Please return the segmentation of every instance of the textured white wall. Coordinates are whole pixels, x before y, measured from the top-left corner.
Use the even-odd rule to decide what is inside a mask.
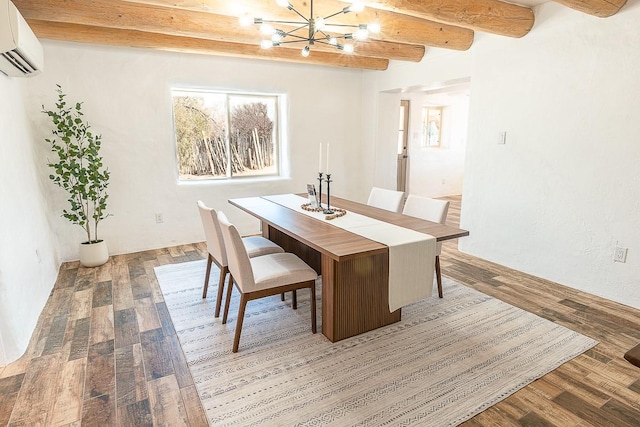
[[[614,17],[603,19],[587,16],[550,3],[538,10],[538,26],[519,43],[491,37],[477,45],[472,82],[470,133],[467,173],[474,178],[465,187],[465,226],[474,230],[474,237],[460,242],[463,250],[570,286],[640,308],[640,147],[638,143],[640,104],[637,71],[640,67],[640,54],[636,48],[640,42],[637,24],[640,20],[640,7],[630,4]],[[614,263],[612,258],[615,245],[630,247],[627,264]],[[507,131],[507,145],[496,145],[499,131]]]
[[[0,158],[2,162],[0,169],[0,366],[17,359],[25,350],[44,304],[55,281],[59,264],[56,257],[57,245],[46,214],[47,208],[44,202],[42,185],[38,178],[34,158],[34,138],[30,130],[23,102],[23,80],[8,78],[0,73]]]
[[[399,121],[399,113],[401,96],[397,93],[380,93],[377,98],[377,103],[378,107],[377,114],[378,120],[374,121],[376,131],[372,140],[375,144],[373,150],[375,154],[375,162],[373,183],[372,186],[395,190],[397,187],[397,165]],[[368,196],[370,189],[364,195]],[[362,201],[366,202],[366,198]]]
[[[471,103],[463,196],[462,227],[470,230],[471,236],[460,240],[460,247],[465,252],[628,305],[640,308],[640,147],[638,143],[640,104],[637,71],[640,67],[640,33],[636,30],[640,17],[640,4],[630,2],[616,16],[604,19],[591,17],[550,2],[536,8],[536,26],[527,37],[515,39],[479,34],[471,51],[427,56],[423,63],[394,66],[385,74],[367,73],[365,87],[380,90],[446,81],[471,76]],[[615,245],[629,248],[627,263],[614,263],[612,258]],[[497,145],[499,131],[507,131],[507,145]]]
[[[109,211],[115,215],[101,223],[101,237],[107,240],[111,253],[125,253],[204,240],[204,236],[196,207],[196,200],[201,199],[215,208],[224,210],[244,233],[258,232],[258,222],[227,203],[227,198],[305,191],[305,185],[317,177],[319,143],[331,143],[331,164],[334,181],[332,194],[357,198],[361,192],[359,180],[361,168],[358,158],[361,151],[361,72],[352,70],[150,51],[112,48],[56,42],[44,42],[48,69],[41,78],[29,85],[28,105],[37,137],[42,138],[47,134],[47,117],[39,113],[41,104],[52,106],[55,100],[55,84],[60,83],[72,101],[84,101],[85,116],[97,132],[103,134],[103,157],[111,172]],[[248,91],[262,91],[288,94],[288,154],[291,160],[289,177],[280,179],[177,184],[170,89],[172,85]],[[82,238],[82,230],[57,217],[65,202],[64,194],[50,186],[50,197],[63,260],[77,259],[77,247]],[[164,224],[155,224],[155,212],[164,214]]]

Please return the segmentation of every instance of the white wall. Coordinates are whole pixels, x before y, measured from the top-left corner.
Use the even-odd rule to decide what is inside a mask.
[[[470,230],[471,236],[460,240],[460,248],[465,252],[585,291],[635,307],[640,308],[640,146],[637,139],[640,134],[640,82],[636,76],[640,65],[640,33],[636,30],[640,17],[640,3],[629,3],[615,16],[605,19],[588,16],[551,2],[536,8],[536,24],[530,34],[519,40],[477,33],[473,47],[467,52],[432,55],[430,50],[422,63],[394,66],[385,74],[367,73],[365,87],[380,90],[445,81],[471,76],[471,101],[463,196],[462,227]],[[614,263],[612,258],[615,245],[629,248],[626,264]],[[497,145],[499,131],[507,131],[507,145]]]
[[[59,263],[56,256],[57,245],[47,217],[47,207],[44,202],[42,185],[39,179],[34,158],[34,146],[37,142],[30,130],[23,100],[23,80],[9,78],[0,73],[0,158],[2,162],[0,169],[0,366],[16,360],[25,350],[43,307],[55,282]]]
[[[398,149],[399,117],[401,96],[397,93],[380,93],[377,98],[377,102],[378,108],[376,112],[378,119],[375,127],[376,131],[372,136],[371,142],[375,144],[373,149],[375,166],[370,168],[374,172],[372,186],[395,190],[397,187],[397,161]],[[370,189],[370,185],[364,197],[360,202],[366,202]]]
[[[102,153],[111,173],[109,211],[115,215],[101,223],[100,237],[106,239],[112,255],[205,240],[196,207],[196,200],[201,199],[213,207],[224,210],[244,233],[258,232],[260,223],[227,203],[227,198],[306,191],[306,183],[316,183],[319,143],[331,143],[331,163],[334,181],[331,194],[356,198],[361,192],[360,184],[361,166],[357,160],[361,151],[361,72],[353,70],[130,49],[123,49],[56,42],[44,42],[48,68],[42,78],[29,85],[28,104],[38,138],[44,137],[48,131],[47,117],[40,113],[40,105],[53,106],[56,97],[55,84],[60,82],[70,101],[83,101],[85,115],[95,131],[103,135]],[[178,184],[176,168],[170,89],[174,85],[192,87],[284,93],[288,95],[288,155],[291,161],[290,176],[282,179]],[[56,214],[55,229],[60,240],[62,260],[77,260],[77,247],[82,238],[82,230],[67,223]],[[66,205],[64,194],[50,184],[51,203],[57,214]],[[155,213],[163,213],[165,223],[155,224]]]

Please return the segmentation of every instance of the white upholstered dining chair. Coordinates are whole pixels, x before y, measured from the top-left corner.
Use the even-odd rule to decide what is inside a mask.
[[[239,234],[235,226],[229,223],[224,213],[218,211],[218,218],[225,244],[231,277],[228,288],[224,314],[222,323],[226,324],[233,284],[237,287],[241,294],[236,326],[233,348],[234,354],[238,350],[246,305],[248,301],[299,289],[308,288],[310,292],[312,333],[316,334],[316,316],[315,283],[318,274],[303,261],[292,253],[279,253],[250,258]]]
[[[215,313],[215,317],[218,317],[220,312],[225,278],[229,271],[228,266],[226,251],[217,216],[217,212],[213,209],[206,206],[202,201],[197,201],[198,207],[205,233],[208,253],[208,258],[203,290],[203,298],[206,298],[212,262],[220,268],[220,273],[216,303]],[[249,257],[255,257],[275,253],[281,253],[285,251],[278,245],[263,237],[257,236],[242,237],[242,242],[246,248]]]
[[[383,209],[394,212],[400,212],[402,208],[402,203],[404,195],[404,192],[380,188],[376,187],[372,187],[367,204],[367,205]]]
[[[450,202],[436,199],[413,195],[409,195],[405,203],[403,210],[403,214],[442,224],[445,223]],[[438,242],[436,247],[435,268],[439,298],[443,297],[441,272],[439,260],[442,247],[442,242]]]

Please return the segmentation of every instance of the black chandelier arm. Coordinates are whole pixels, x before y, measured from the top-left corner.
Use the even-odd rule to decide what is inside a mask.
[[[323,19],[326,20],[338,15],[345,13],[343,10],[341,10],[337,12],[324,17]]]
[[[307,37],[303,37],[298,35],[292,35],[294,34],[288,36],[291,37],[298,39],[296,40],[283,40],[279,42],[281,43],[288,43],[304,41],[308,41],[311,40]]]
[[[298,25],[302,26],[299,28],[303,28],[309,25],[309,21],[304,22],[296,21],[273,20],[269,20],[261,19],[260,23],[279,24]]]
[[[283,41],[279,42],[279,45],[281,45],[299,43],[313,41],[314,43],[321,44],[337,48],[337,46],[327,42],[325,38],[319,38],[309,39],[301,37],[299,37],[299,40],[291,40]],[[336,39],[343,39],[343,37],[336,37]]]
[[[322,44],[333,47],[333,48],[337,48],[337,46],[327,42],[325,39],[316,39],[315,42],[319,44]]]
[[[309,19],[304,16],[304,15],[294,8],[293,7],[289,10],[291,10],[303,19],[308,23],[309,21]],[[312,18],[312,14],[310,17]]]
[[[356,25],[350,24],[336,24],[332,23],[330,24],[324,24],[327,26],[341,27],[358,28],[358,30],[361,26],[361,24]]]
[[[291,30],[287,32],[284,32],[286,36],[296,37],[298,38],[302,38],[306,39],[306,37],[302,37],[292,33],[308,27],[309,26],[305,24]]]
[[[325,37],[323,38],[329,39],[331,36],[324,32],[325,31],[319,30],[316,32],[319,33],[323,35]]]
[[[327,40],[332,39],[330,38],[335,38],[336,40],[341,39],[347,40],[346,39],[344,35],[339,35],[333,36],[328,34],[323,31],[318,31],[324,36],[321,38],[314,39],[314,41]],[[331,42],[326,44],[330,44],[331,46]]]
[[[335,46],[328,42],[329,38],[333,36],[329,36],[329,37],[318,38],[314,38],[313,40],[314,42],[323,43],[330,45]],[[342,40],[346,41],[347,39],[343,36],[335,36],[334,38],[337,40]]]
[[[306,38],[301,38],[298,40],[291,40],[283,41],[279,42],[280,45],[298,43],[307,42],[310,40]]]

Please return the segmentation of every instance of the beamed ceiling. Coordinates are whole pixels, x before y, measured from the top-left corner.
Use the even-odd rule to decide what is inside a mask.
[[[329,22],[351,24],[379,22],[383,30],[368,41],[356,42],[354,54],[343,53],[330,46],[315,45],[309,57],[305,58],[300,55],[301,45],[261,49],[259,45],[261,37],[256,26],[240,27],[238,17],[246,13],[266,19],[292,20],[293,12],[277,5],[274,0],[12,0],[39,38],[105,45],[133,47],[226,56],[232,56],[378,70],[386,69],[390,60],[420,62],[425,54],[425,47],[435,47],[455,50],[467,50],[472,45],[476,31],[517,38],[526,36],[534,25],[535,16],[531,7],[546,0],[523,0],[518,4],[494,0],[366,0],[364,12],[343,14],[334,18]],[[627,0],[555,0],[560,4],[587,14],[604,18],[617,13]],[[314,17],[326,16],[344,8],[350,2],[337,0],[314,0]],[[309,10],[308,0],[290,0],[291,4],[308,18]]]

